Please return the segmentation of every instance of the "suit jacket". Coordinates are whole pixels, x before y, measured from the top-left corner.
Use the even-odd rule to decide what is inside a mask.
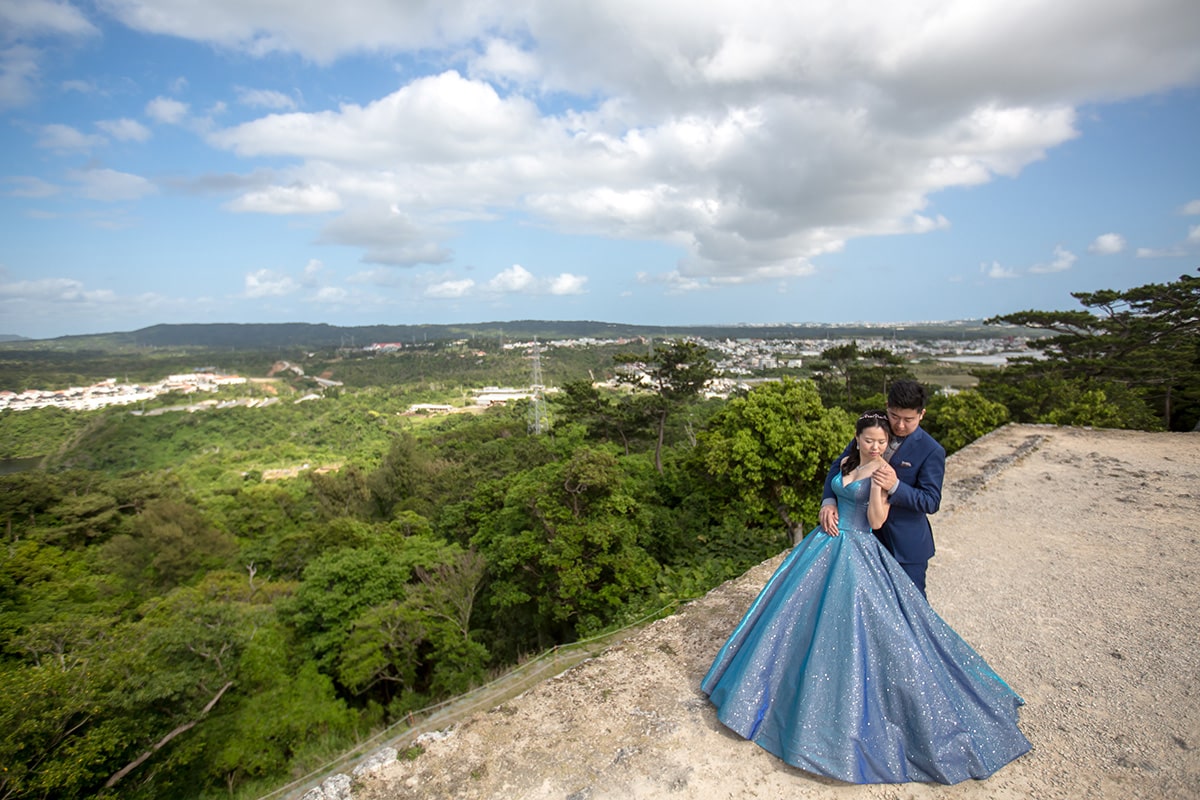
[[[883,526],[875,532],[887,550],[901,563],[918,563],[928,561],[936,552],[928,515],[937,512],[940,506],[946,454],[944,448],[920,427],[905,439],[889,460],[900,482],[890,501],[889,515]],[[826,476],[823,498],[833,498],[832,479],[840,471],[841,460],[849,454],[850,444],[835,461]]]

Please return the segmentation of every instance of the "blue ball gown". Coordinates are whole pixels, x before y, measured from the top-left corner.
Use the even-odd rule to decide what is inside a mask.
[[[941,619],[874,535],[867,520],[870,478],[843,486],[840,474],[832,482],[838,505],[840,536],[829,536],[818,527],[789,553],[722,647],[702,683],[724,725],[792,765],[806,771],[852,783],[939,782],[949,784],[986,777],[1032,748],[1017,726],[1018,709],[1024,702],[988,665],[981,656]]]

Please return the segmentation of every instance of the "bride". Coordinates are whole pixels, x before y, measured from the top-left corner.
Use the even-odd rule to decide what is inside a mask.
[[[851,783],[939,782],[948,784],[987,777],[1032,747],[1016,725],[1021,699],[956,632],[941,619],[873,533],[888,516],[888,497],[869,477],[882,463],[890,433],[884,412],[869,412],[858,419],[854,443],[833,483],[838,505],[838,530],[832,535],[817,528],[790,552],[723,645],[700,686],[716,707],[720,722],[797,768]]]

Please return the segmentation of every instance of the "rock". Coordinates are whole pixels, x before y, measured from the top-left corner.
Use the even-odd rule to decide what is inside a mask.
[[[376,772],[397,761],[398,753],[397,749],[392,747],[384,747],[374,752],[354,768],[351,773],[354,778],[362,777]]]
[[[328,778],[317,787],[310,790],[303,795],[302,800],[352,800],[352,777],[342,774],[337,774]]]

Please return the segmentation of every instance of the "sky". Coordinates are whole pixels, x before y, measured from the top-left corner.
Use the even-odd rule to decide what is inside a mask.
[[[337,0],[0,0],[0,333],[37,338],[133,330],[156,324],[305,322],[349,325],[457,323],[535,319],[670,325],[878,322],[978,319],[1024,310],[1080,309],[1074,293],[1169,282],[1200,267],[1200,4],[1193,0],[905,0]]]

